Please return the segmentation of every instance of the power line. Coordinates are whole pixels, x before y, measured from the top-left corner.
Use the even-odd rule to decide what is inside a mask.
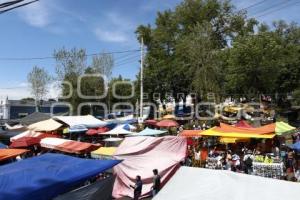
[[[263,0],[259,2],[258,2],[246,7],[241,9],[236,12],[238,12],[249,9],[250,8],[254,7],[263,3],[269,0]]]
[[[268,8],[264,9],[263,11],[259,11],[254,13],[250,16],[251,17],[249,18],[254,17],[255,19],[256,15],[259,15],[267,11],[271,10],[275,8],[280,7],[283,5],[285,5],[289,3],[290,3],[291,0],[285,0],[287,1],[277,3],[272,5]]]
[[[272,10],[269,12],[264,13],[258,16],[255,17],[257,18],[262,17],[270,14],[278,11],[291,6],[294,5],[299,4],[300,2],[300,1],[296,1],[298,2],[294,2],[291,4],[289,4],[277,9],[273,10]]]
[[[55,59],[55,57],[53,56],[47,56],[45,57],[14,57],[0,58],[0,60],[5,61],[17,61],[34,60],[40,60]],[[106,54],[107,55],[118,54],[122,54],[130,52],[136,52],[141,51],[138,49],[133,49],[135,50],[119,51],[110,52],[94,53],[88,54],[85,56],[89,57],[93,56]]]
[[[15,6],[5,9],[0,11],[0,14],[2,14],[11,10],[21,7],[31,4],[40,0],[35,0],[25,3]],[[2,5],[1,8],[5,8],[16,4],[21,2],[25,0],[15,0],[17,1],[13,1],[4,3],[6,5],[0,4]]]

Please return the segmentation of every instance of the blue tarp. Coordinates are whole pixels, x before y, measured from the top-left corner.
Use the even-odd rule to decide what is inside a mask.
[[[100,160],[84,159],[58,154],[47,153],[47,154],[6,165],[0,167],[0,200],[48,200],[52,199],[60,194],[62,194],[71,190],[78,186],[87,180],[111,168],[121,162],[117,160]]]
[[[295,143],[291,145],[290,144],[290,148],[294,149],[295,150],[300,151],[300,141],[299,141]]]
[[[0,149],[6,149],[8,147],[6,145],[0,142]]]

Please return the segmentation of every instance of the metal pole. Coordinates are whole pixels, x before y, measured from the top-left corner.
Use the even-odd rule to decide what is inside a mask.
[[[141,61],[140,65],[141,63],[140,69],[141,67],[140,71],[141,69],[140,74],[140,119],[143,120],[143,51],[144,45],[143,38],[141,38]]]

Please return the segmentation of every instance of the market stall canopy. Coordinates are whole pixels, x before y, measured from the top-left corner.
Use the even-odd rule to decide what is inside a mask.
[[[41,121],[30,125],[29,124],[28,129],[36,131],[46,131],[46,132],[50,131],[54,131],[62,127],[64,125],[52,119],[48,119],[48,120]]]
[[[17,139],[12,142],[9,146],[11,148],[24,148],[36,145],[39,145],[41,139],[34,137],[24,137]]]
[[[100,148],[96,150],[91,152],[91,156],[94,158],[96,158],[100,156],[111,156],[116,152],[117,148],[115,147],[100,147]]]
[[[273,134],[275,133],[275,129],[276,125],[274,123],[263,126],[256,128],[249,128],[235,127],[224,123],[220,123],[220,127],[217,127],[214,129],[223,132],[234,132],[241,133],[258,134]]]
[[[30,150],[22,149],[0,149],[0,161],[4,161],[9,159],[14,158],[18,156],[28,152]],[[1,175],[0,178],[1,180]],[[1,170],[0,172],[1,174]]]
[[[6,149],[7,147],[8,146],[0,142],[0,149]]]
[[[50,200],[59,195],[69,191],[88,180],[120,163],[118,160],[97,160],[77,158],[60,154],[54,154],[48,153],[43,155],[27,159],[0,167],[0,197],[5,197],[6,200]]]
[[[30,114],[25,117],[21,119],[20,120],[20,124],[28,126],[28,125],[38,122],[49,119],[51,118],[50,114],[47,113],[35,112],[31,114]]]
[[[103,139],[104,142],[119,142],[125,139],[123,138],[111,137],[109,138]]]
[[[83,116],[58,116],[53,118],[54,120],[63,122],[64,123],[70,126],[71,129],[74,126],[80,125],[84,125],[86,128],[90,128],[101,127],[105,126],[107,123],[96,118],[91,115],[87,115]]]
[[[10,139],[11,143],[12,142],[18,139],[25,137],[33,137],[41,139],[48,137],[60,137],[59,135],[47,133],[38,132],[29,130],[27,131],[26,131],[11,138]]]
[[[40,141],[41,148],[42,147],[47,148],[69,153],[74,153],[79,154],[88,153],[95,150],[99,148],[99,145],[94,145],[94,144],[76,141],[58,138],[45,138]]]
[[[111,130],[107,132],[102,133],[100,134],[107,135],[129,135],[135,133],[130,131],[129,131],[125,129],[124,130],[124,125],[118,125],[118,126]]]
[[[156,126],[156,125],[158,121],[157,121],[153,119],[151,120],[145,120],[144,124],[145,123],[147,125]]]
[[[235,127],[244,128],[253,128],[248,122],[244,120],[241,120],[234,125]]]
[[[300,141],[297,142],[289,146],[290,148],[296,150],[296,151],[300,151]]]
[[[22,131],[26,130],[26,127],[20,124],[18,124],[11,126],[7,123],[5,123],[5,126],[8,130],[13,131]]]
[[[127,137],[117,149],[113,157],[119,160],[124,160],[121,164],[115,167],[114,171],[117,176],[114,186],[113,193],[113,198],[119,198],[127,196],[133,197],[133,192],[129,185],[135,185],[134,181],[137,174],[142,177],[143,185],[142,195],[148,194],[151,189],[153,176],[152,169],[158,169],[163,183],[169,179],[170,175],[180,166],[180,162],[185,159],[187,146],[186,142],[186,138],[173,136],[166,136],[164,137]]]
[[[100,200],[98,199],[105,200],[111,200],[111,196],[114,182],[115,178],[114,176],[111,176],[104,179],[83,187],[67,193],[59,196],[58,197],[53,199],[54,200]]]
[[[167,133],[167,131],[165,130],[159,130],[153,129],[146,127],[148,128],[146,128],[140,132],[139,133],[135,133],[128,136],[156,136],[161,135]]]
[[[213,170],[201,168],[181,167],[170,180],[152,200],[163,200],[186,199],[207,199],[213,200],[236,199],[259,200],[265,200],[269,199],[274,200],[280,200],[287,199],[291,200],[295,199],[299,196],[298,192],[300,189],[300,185],[296,183],[268,178],[237,173],[225,170]]]
[[[156,126],[160,127],[164,127],[168,128],[171,127],[175,127],[179,126],[177,122],[172,120],[163,120],[158,122],[157,121]]]
[[[82,133],[87,131],[89,129],[84,125],[75,125],[69,128],[65,128],[63,131],[64,134],[69,133]]]
[[[276,126],[275,131],[276,135],[283,135],[284,133],[288,133],[295,130],[296,128],[284,122],[276,122]]]
[[[258,138],[265,139],[272,138],[276,135],[274,134],[260,134],[250,133],[232,132],[223,132],[218,129],[218,127],[213,127],[213,128],[206,130],[202,132],[201,131],[201,135],[206,136],[215,136],[226,137],[243,138]]]
[[[221,137],[220,139],[220,143],[228,144],[230,143],[245,142],[249,142],[249,139],[247,138],[242,138],[228,137]]]
[[[179,135],[179,136],[186,137],[201,137],[201,134],[202,130],[183,130]]]
[[[173,115],[168,114],[168,115],[163,116],[163,119],[173,119],[177,118]]]

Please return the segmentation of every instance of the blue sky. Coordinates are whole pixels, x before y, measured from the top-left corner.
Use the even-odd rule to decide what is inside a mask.
[[[1,58],[22,57],[39,57],[52,56],[53,50],[63,47],[70,48],[74,47],[87,49],[87,53],[93,53],[107,51],[125,51],[139,48],[134,31],[139,24],[153,24],[156,16],[157,11],[161,11],[170,8],[174,8],[181,0],[82,0],[41,0],[38,2],[0,15],[0,67],[1,71],[0,86],[0,99],[7,95],[12,99],[17,99],[23,97],[29,96],[26,80],[27,74],[34,65],[45,67],[47,71],[54,75],[55,71],[55,63],[53,59],[24,61],[9,61],[1,60]],[[293,21],[300,22],[300,13],[299,15],[300,4],[296,4],[292,6],[287,6],[298,0],[267,0],[262,3],[247,10],[250,16],[258,16],[262,14],[267,14],[257,19],[270,23],[275,20],[282,19],[289,21]],[[116,65],[113,71],[113,76],[121,75],[128,78],[134,79],[139,67],[139,52],[135,53],[119,54],[114,56]],[[234,0],[233,3],[239,10],[262,0]],[[0,0],[0,3],[5,2],[10,0]],[[273,6],[275,7],[269,11],[268,9]],[[277,9],[281,10],[271,12]]]

